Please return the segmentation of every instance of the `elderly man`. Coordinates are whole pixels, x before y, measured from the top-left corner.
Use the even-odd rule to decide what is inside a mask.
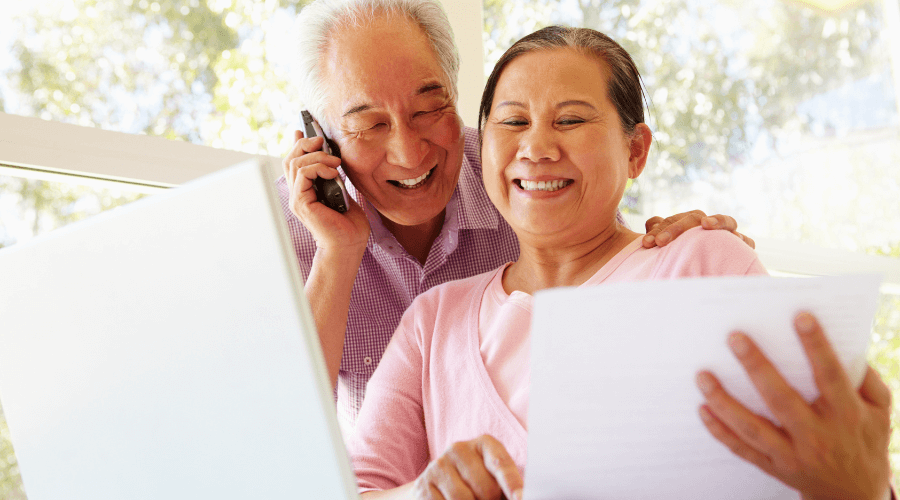
[[[324,139],[298,136],[295,146],[284,161],[285,174],[278,186],[332,383],[337,385],[338,412],[342,425],[353,424],[364,396],[365,387],[405,310],[417,295],[438,284],[482,273],[516,259],[519,249],[515,236],[484,193],[476,131],[463,126],[456,110],[458,58],[450,25],[437,0],[317,0],[302,11],[297,74],[302,100],[340,148],[341,160],[320,151]],[[647,227],[663,221],[645,237],[645,246],[663,245],[685,230],[703,222],[704,228],[735,230],[736,224],[730,216],[705,217],[698,211],[665,220],[651,219]],[[351,204],[343,215],[316,201],[312,179],[337,177],[339,164],[344,168]]]

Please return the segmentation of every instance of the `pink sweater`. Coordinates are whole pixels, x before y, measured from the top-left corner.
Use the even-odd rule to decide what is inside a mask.
[[[361,491],[389,489],[413,481],[433,458],[440,456],[452,443],[473,439],[483,434],[492,435],[504,445],[522,473],[526,462],[526,432],[522,413],[517,418],[495,386],[482,358],[479,336],[479,311],[488,286],[501,270],[491,272],[438,286],[419,296],[405,314],[367,388],[367,394],[354,431],[347,443]],[[726,231],[704,231],[696,227],[662,248],[642,249],[639,238],[621,251],[582,286],[590,286],[607,282],[706,276],[767,274],[755,253],[738,238]],[[506,328],[493,322],[490,334],[527,341],[530,322],[530,304],[520,296],[515,300],[516,314],[507,314]],[[528,365],[522,364],[519,377],[527,381]],[[515,345],[507,343],[501,350],[515,349]],[[508,366],[501,366],[500,371],[509,372]]]

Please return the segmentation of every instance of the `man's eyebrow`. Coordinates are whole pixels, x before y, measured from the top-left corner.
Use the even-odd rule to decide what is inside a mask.
[[[421,95],[437,90],[445,90],[444,84],[436,83],[432,83],[421,86],[417,91],[415,95]]]
[[[346,117],[350,115],[366,111],[372,108],[372,105],[368,104],[361,104],[354,106],[342,114],[342,117]]]
[[[430,83],[422,86],[416,91],[416,95],[421,95],[438,90],[445,90],[445,86],[439,83]],[[367,111],[373,108],[372,104],[367,104],[362,104],[356,105],[350,108],[342,114],[342,117],[346,117],[350,115]]]

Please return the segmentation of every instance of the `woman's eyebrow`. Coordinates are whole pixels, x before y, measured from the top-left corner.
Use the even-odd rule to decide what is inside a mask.
[[[578,100],[569,100],[557,104],[556,107],[557,109],[562,108],[568,106],[581,106],[590,108],[596,110],[595,106],[590,103],[586,101]]]
[[[559,103],[554,106],[558,109],[563,108],[569,106],[578,106],[587,107],[596,111],[596,107],[590,103],[586,101],[578,100],[568,100]],[[497,104],[496,108],[501,108],[507,106],[511,106],[525,108],[525,104],[517,101],[502,101],[501,103]]]
[[[498,109],[503,107],[510,106],[525,108],[526,107],[523,103],[516,101],[503,101],[498,104],[497,104],[495,108]]]

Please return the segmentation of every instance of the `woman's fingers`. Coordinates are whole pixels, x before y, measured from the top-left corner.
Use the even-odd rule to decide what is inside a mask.
[[[849,418],[854,419],[859,412],[857,394],[834,350],[818,322],[811,314],[803,312],[795,317],[794,324],[798,337],[812,368],[814,379],[823,401],[828,409]]]
[[[775,476],[777,471],[773,465],[770,457],[748,443],[734,432],[724,423],[718,419],[709,406],[704,405],[699,408],[700,417],[704,425],[713,436],[731,450],[734,454],[755,465],[768,474]]]
[[[500,486],[486,466],[484,458],[477,448],[469,442],[455,444],[452,449],[452,453],[448,454],[452,460],[462,480],[473,493],[476,499],[487,499],[500,498],[502,491]]]
[[[713,427],[704,419],[704,423],[711,432],[715,430],[714,436],[733,450],[737,449],[742,452],[736,453],[761,467],[771,467],[771,457],[787,456],[791,453],[790,443],[784,432],[769,421],[753,413],[729,394],[712,374],[704,371],[698,374],[696,383],[706,398],[707,409],[715,418]],[[745,450],[745,446],[751,448],[755,453]],[[768,457],[764,461],[759,457]],[[728,429],[727,433],[721,429]]]
[[[859,391],[860,395],[869,403],[879,408],[890,410],[892,406],[892,396],[889,388],[874,369],[868,367],[862,384]]]
[[[816,416],[803,397],[794,389],[787,382],[754,342],[746,335],[740,332],[734,332],[729,337],[728,342],[732,352],[744,368],[755,387],[773,414],[784,427],[794,435],[816,426]]]
[[[523,480],[513,460],[500,442],[487,434],[476,440],[479,447],[486,468],[496,480],[508,500],[521,500],[523,485]]]
[[[437,470],[432,481],[432,485],[440,492],[443,497],[448,499],[473,500],[482,500],[483,497],[477,497],[473,491],[462,477],[454,459],[445,454],[444,456],[440,457],[435,461]]]
[[[440,498],[470,500],[497,500],[502,499],[521,500],[522,479],[514,462],[500,442],[487,434],[473,440],[455,443],[442,455],[431,463],[416,481],[415,489],[417,498]]]
[[[809,404],[789,386],[768,359],[746,335],[735,333],[728,338],[730,346],[774,416],[781,422],[782,428],[754,414],[728,394],[710,373],[698,373],[697,383],[706,396],[707,404],[700,413],[708,430],[732,451],[802,493],[805,498],[874,498],[885,491],[889,477],[888,444],[890,436],[890,391],[870,367],[860,389],[855,390],[817,321],[807,313],[802,313],[794,320],[798,336],[814,373],[814,379],[821,394],[814,403]]]

